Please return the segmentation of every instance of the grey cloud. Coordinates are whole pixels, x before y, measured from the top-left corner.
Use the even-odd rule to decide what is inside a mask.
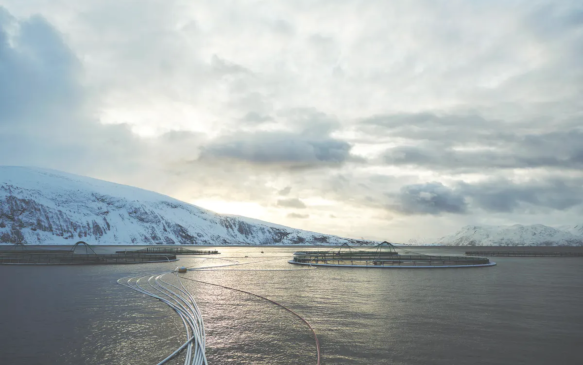
[[[460,183],[456,191],[472,200],[474,206],[491,212],[513,212],[521,209],[527,211],[533,208],[539,208],[562,211],[566,210],[583,203],[583,181],[579,179],[563,179],[554,178],[542,180],[524,182],[519,184],[503,179],[487,181],[473,184]]]
[[[578,101],[583,90],[583,64],[581,60],[583,56],[583,10],[579,1],[565,1],[561,2],[535,2],[522,18],[527,42],[531,42],[541,46],[546,57],[537,59],[536,66],[527,68],[521,73],[507,80],[501,87],[509,98],[515,99],[517,95],[542,104],[560,103],[562,107],[553,113],[565,113],[568,109],[568,104],[581,106]],[[528,103],[521,100],[517,102],[524,108]]]
[[[282,111],[278,113],[279,117],[284,119],[288,125],[298,132],[306,136],[315,137],[326,136],[340,127],[340,123],[335,117],[319,111],[313,108],[295,108]]]
[[[218,185],[212,180],[222,174],[214,163],[199,159],[200,147],[206,139],[204,135],[183,131],[173,131],[154,138],[140,138],[133,134],[128,125],[103,125],[92,117],[92,110],[86,108],[90,95],[78,82],[81,70],[76,56],[65,43],[59,33],[41,17],[20,20],[12,17],[4,11],[0,23],[0,164],[16,164],[37,165],[81,173],[127,176],[147,175],[146,171],[158,171],[174,176],[198,176],[201,184]],[[256,165],[297,167],[338,166],[350,157],[350,145],[326,135],[337,123],[331,118],[312,109],[288,109],[281,118],[297,122],[292,132],[260,132],[221,137],[204,148],[204,155],[208,157],[251,162]],[[230,178],[239,173],[242,181],[258,172],[251,166],[229,170]],[[243,72],[233,64],[216,58],[217,67],[229,72]],[[18,29],[8,43],[7,27]],[[139,185],[155,186],[155,181]],[[252,184],[263,184],[260,178]]]
[[[310,35],[308,43],[311,47],[311,51],[310,54],[321,62],[325,62],[331,65],[337,66],[338,61],[341,53],[338,45],[333,38],[329,37],[319,34],[315,34],[311,36]]]
[[[413,113],[409,114],[380,115],[364,119],[359,126],[359,130],[374,139],[386,137],[408,139],[416,141],[429,141],[433,143],[445,142],[450,143],[454,141],[461,144],[466,144],[478,142],[487,142],[497,144],[512,138],[512,133],[504,131],[509,125],[497,120],[489,120],[477,115],[461,115],[449,114],[439,115],[432,113]],[[520,128],[520,125],[514,124],[512,129]]]
[[[517,122],[505,122],[498,120],[492,120],[473,115],[419,113],[378,116],[366,119],[359,126],[359,130],[373,142],[377,140],[397,144],[383,152],[380,156],[382,162],[390,165],[411,166],[441,171],[446,170],[457,172],[478,171],[482,169],[537,168],[544,167],[578,169],[583,168],[583,115],[557,120],[543,118],[536,120],[528,119]]]
[[[575,6],[562,4],[562,6],[557,4],[546,4],[542,3],[535,8],[526,16],[526,21],[530,28],[536,30],[537,35],[543,38],[555,38],[562,35],[571,35],[579,29],[583,28],[583,7],[579,6]]]
[[[178,143],[186,141],[187,142],[199,141],[203,139],[203,134],[186,131],[170,131],[163,134],[158,138],[162,141],[166,143]]]
[[[407,165],[439,170],[477,171],[481,169],[536,168],[541,167],[579,169],[583,168],[583,132],[576,130],[534,134],[518,135],[507,138],[503,144],[499,139],[498,144],[475,143],[471,149],[456,149],[457,145],[454,138],[437,143],[431,142],[419,142],[414,146],[400,146],[388,149],[382,154],[382,160],[386,163],[392,165]]]
[[[295,198],[292,198],[288,199],[282,199],[278,200],[277,205],[283,207],[290,208],[305,209],[306,205],[299,199]]]
[[[291,191],[291,187],[289,186],[288,186],[284,188],[279,191],[278,192],[279,195],[283,196],[287,196]]]
[[[389,207],[406,214],[428,214],[437,215],[443,213],[464,213],[467,209],[467,205],[463,195],[437,182],[433,182],[425,184],[417,184],[404,186],[395,198],[396,202]]]
[[[78,81],[81,71],[78,59],[64,42],[61,36],[44,18],[36,16],[23,20],[15,19],[0,8],[4,14],[0,19],[0,163],[35,165],[77,171],[81,173],[100,168],[112,169],[117,166],[126,171],[130,171],[138,156],[144,152],[126,125],[102,125],[89,117],[85,108],[87,93]],[[7,29],[11,30],[9,37]]]
[[[206,145],[202,153],[202,160],[215,159],[237,160],[265,166],[279,166],[289,168],[310,168],[326,166],[339,166],[348,161],[358,161],[357,157],[350,154],[351,145],[345,141],[331,137],[330,134],[341,125],[334,117],[313,108],[294,108],[281,111],[277,114],[278,122],[290,129],[286,131],[268,131],[244,132],[220,137]]]
[[[463,116],[465,117],[455,116],[451,117],[447,116],[439,116],[435,114],[427,112],[422,113],[405,113],[386,115],[379,115],[367,118],[362,121],[362,125],[370,125],[388,128],[410,127],[427,126],[437,127],[446,126],[458,126],[467,124],[473,122],[483,122],[482,118],[474,116]]]
[[[286,216],[289,218],[300,219],[306,219],[310,217],[308,216],[310,215],[306,214],[290,213]]]
[[[169,165],[174,165],[181,162],[188,163],[199,158],[201,148],[207,138],[204,134],[185,131],[171,131],[154,138],[141,140],[139,145],[145,145],[151,151],[155,153],[155,157],[163,161]]]
[[[339,165],[349,160],[351,146],[346,142],[328,137],[312,138],[293,133],[279,132],[257,132],[219,138],[204,148],[202,156],[203,159],[224,159],[239,160],[261,165],[280,165],[284,167],[304,168]]]
[[[246,114],[241,120],[245,123],[250,124],[260,124],[273,121],[273,118],[270,116],[251,111]]]
[[[220,75],[245,74],[251,74],[251,71],[242,66],[236,64],[223,59],[216,55],[213,55],[211,63],[214,71]]]
[[[270,19],[266,21],[269,28],[277,33],[284,35],[292,35],[295,31],[294,27],[288,22],[282,19]]]
[[[421,166],[433,170],[454,170],[457,172],[470,172],[483,169],[497,169],[506,168],[527,167],[525,162],[518,161],[511,153],[491,150],[465,151],[459,151],[437,147],[428,146],[426,147],[398,147],[388,150],[384,155],[384,160],[387,164],[396,165],[400,165]]]
[[[64,43],[59,35],[43,17],[36,16],[24,21],[20,22],[10,16],[4,9],[0,7],[0,12],[4,14],[0,20],[0,124],[10,123],[13,128],[26,124],[35,123],[41,126],[49,124],[47,119],[53,118],[52,122],[57,123],[61,122],[60,118],[66,113],[75,113],[69,108],[76,107],[82,100],[79,85],[77,81],[80,66],[75,56]],[[6,31],[9,27],[16,29],[16,34],[10,37]]]
[[[389,194],[389,198],[393,201],[387,207],[392,210],[396,210],[406,214],[415,214],[419,215],[428,214],[437,215],[443,213],[461,213],[466,214],[479,212],[480,210],[495,213],[532,213],[546,211],[565,211],[583,204],[583,179],[555,178],[547,178],[519,183],[504,179],[493,179],[474,183],[458,182],[449,188],[438,182],[407,185],[401,188],[400,194]]]

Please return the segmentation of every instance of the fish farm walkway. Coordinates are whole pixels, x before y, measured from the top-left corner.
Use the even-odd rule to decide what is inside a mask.
[[[147,248],[135,250],[130,250],[116,251],[116,253],[121,254],[163,254],[186,255],[210,255],[221,254],[216,250],[194,250],[186,249],[182,247],[147,247]]]
[[[373,268],[454,268],[485,267],[497,265],[489,259],[482,257],[448,256],[422,255],[401,255],[394,252],[370,251],[304,251],[302,252],[295,252],[293,259],[288,262],[291,264],[330,267]]]
[[[80,265],[107,264],[131,264],[176,261],[176,255],[154,255],[150,254],[134,255],[108,254],[83,254],[61,253],[62,252],[53,253],[49,252],[45,253],[26,253],[20,252],[18,253],[0,254],[0,264],[21,264],[54,265],[69,265],[73,264]]]
[[[16,249],[0,251],[0,264],[25,265],[84,265],[107,264],[131,264],[163,262],[177,261],[176,254],[166,253],[133,252],[130,254],[97,254],[90,245],[80,240],[69,249],[45,250],[36,249],[32,250],[27,249],[25,245],[18,245]]]
[[[464,253],[468,256],[483,256],[506,257],[583,257],[583,252],[547,252],[525,251],[468,251]]]

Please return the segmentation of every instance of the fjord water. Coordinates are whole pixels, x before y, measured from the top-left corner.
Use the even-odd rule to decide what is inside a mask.
[[[277,247],[251,248],[219,248],[221,258],[252,264],[228,267],[218,271],[190,271],[182,277],[229,286],[262,295],[293,309],[312,324],[320,337],[323,364],[583,364],[583,310],[583,258],[495,258],[498,267],[462,269],[398,270],[325,268],[307,269],[286,263],[297,248]],[[183,256],[179,263],[97,266],[0,266],[0,364],[153,364],[164,358],[186,339],[179,317],[162,303],[117,284],[117,278],[169,271],[179,265],[190,267],[220,265],[229,261]],[[204,316],[207,334],[207,356],[210,364],[316,364],[315,342],[308,328],[293,315],[262,299],[222,288],[185,280],[185,284],[194,295]],[[463,254],[465,248],[415,248],[416,252],[438,254]],[[292,269],[296,271],[254,271]],[[98,247],[101,252],[114,249]]]

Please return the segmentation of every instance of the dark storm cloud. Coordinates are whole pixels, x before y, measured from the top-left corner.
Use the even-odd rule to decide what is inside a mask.
[[[290,208],[305,209],[306,207],[305,203],[304,203],[299,199],[295,198],[292,198],[288,199],[282,199],[278,200],[277,205],[283,207]]]
[[[395,198],[395,201],[390,208],[406,214],[428,214],[437,215],[443,213],[464,213],[467,209],[467,205],[463,196],[458,192],[449,188],[438,182],[433,182],[425,184],[415,184],[402,187],[400,191]]]

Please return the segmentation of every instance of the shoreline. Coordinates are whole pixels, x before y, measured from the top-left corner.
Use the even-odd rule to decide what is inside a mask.
[[[337,247],[341,247],[341,245],[328,245],[306,244],[281,245],[277,244],[257,245],[238,244],[228,245],[159,245],[137,244],[96,244],[88,243],[94,247],[105,247],[109,248],[118,247],[167,247],[199,248],[208,248],[247,247],[259,248],[264,247],[280,247],[285,248],[300,247],[304,248],[307,247],[324,248],[328,247],[332,248]],[[507,248],[518,249],[567,248],[583,248],[583,245],[573,246],[566,245],[546,246],[526,245],[504,246],[465,246],[435,245],[404,245],[392,244],[397,248],[403,249],[452,248],[461,248],[475,250],[480,250],[484,248],[489,248],[500,249]],[[23,244],[22,247],[69,247],[74,245],[74,243],[68,244],[56,244]],[[4,247],[17,247],[17,245],[12,243],[0,243],[0,250]],[[376,245],[359,245],[357,246],[350,246],[350,248],[374,248]]]

